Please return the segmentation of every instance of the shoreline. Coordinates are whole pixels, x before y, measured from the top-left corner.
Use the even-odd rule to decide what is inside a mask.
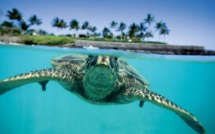
[[[153,54],[172,55],[201,55],[214,56],[215,54],[215,50],[204,50],[206,49],[202,46],[191,46],[171,45],[167,44],[147,43],[132,43],[126,42],[128,43],[117,42],[97,41],[81,40],[77,40],[73,43],[62,45],[43,45],[46,46],[64,47],[73,48],[77,48],[96,49],[111,49],[129,51],[136,52],[149,53]],[[32,45],[30,44],[24,44],[21,38],[19,37],[0,36],[0,43],[10,44],[17,45],[23,44],[24,45]]]
[[[173,45],[163,44],[139,43],[124,43],[116,42],[90,41],[82,40],[78,40],[73,44],[68,44],[60,46],[59,47],[79,48],[98,49],[111,49],[129,51],[136,52],[149,53],[154,54],[173,55],[204,55],[213,56],[215,55],[215,51],[211,50],[204,50],[206,49],[202,46],[187,46]]]

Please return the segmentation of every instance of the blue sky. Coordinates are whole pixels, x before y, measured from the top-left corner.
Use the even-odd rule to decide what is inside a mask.
[[[204,46],[208,49],[212,49],[215,50],[215,4],[214,0],[6,0],[0,0],[0,8],[5,15],[9,9],[16,8],[23,14],[25,19],[28,20],[31,15],[35,14],[42,19],[43,24],[39,27],[35,28],[40,28],[45,30],[51,32],[58,34],[70,33],[74,33],[74,31],[70,31],[69,28],[62,30],[58,30],[52,27],[51,23],[55,17],[58,17],[65,20],[67,24],[73,19],[77,19],[81,25],[85,21],[89,21],[91,25],[95,25],[100,32],[105,26],[109,27],[112,20],[119,22],[125,22],[128,28],[132,22],[138,23],[143,22],[143,19],[146,18],[147,14],[150,13],[155,16],[156,21],[162,21],[166,22],[167,26],[171,30],[169,35],[165,37],[165,42],[175,45],[199,45]],[[155,37],[150,40],[159,40],[158,33],[155,33]],[[1,14],[0,21],[8,19],[3,15]],[[79,31],[79,33],[86,33],[83,31]]]

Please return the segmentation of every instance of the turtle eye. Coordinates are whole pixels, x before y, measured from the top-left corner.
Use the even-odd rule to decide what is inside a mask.
[[[88,55],[89,58],[95,57],[92,55]]]
[[[118,57],[112,57],[111,59],[113,60],[110,60],[110,64],[111,68],[114,68],[116,64],[116,62],[118,59]]]
[[[96,65],[97,61],[98,56],[97,58],[97,56],[89,55],[87,61],[87,68],[89,68]]]

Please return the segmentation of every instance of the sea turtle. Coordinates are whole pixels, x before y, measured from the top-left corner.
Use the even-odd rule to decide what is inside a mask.
[[[148,81],[141,76],[137,71],[125,61],[118,57],[109,56],[93,55],[67,55],[52,59],[51,63],[53,68],[44,69],[30,72],[14,76],[0,81],[0,95],[10,90],[21,86],[29,83],[38,82],[42,86],[42,90],[46,91],[46,84],[51,80],[59,82],[65,89],[73,93],[82,99],[90,103],[95,104],[103,105],[108,104],[125,104],[130,103],[137,100],[140,101],[140,106],[143,106],[144,101],[149,102],[174,112],[180,117],[191,127],[196,131],[201,134],[205,133],[205,129],[197,119],[190,113],[172,102],[164,97],[150,90]]]

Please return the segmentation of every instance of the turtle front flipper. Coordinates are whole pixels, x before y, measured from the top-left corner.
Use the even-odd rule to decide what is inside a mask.
[[[142,101],[147,101],[164,108],[174,112],[180,117],[191,127],[196,131],[201,134],[204,134],[205,132],[205,130],[201,123],[197,120],[197,118],[190,113],[184,109],[180,107],[164,97],[158,94],[151,91],[151,90],[144,89],[138,88],[140,89],[132,88],[128,88],[124,93],[120,95],[118,99],[121,100],[130,102],[133,101],[137,100]]]
[[[37,82],[41,85],[43,90],[47,89],[46,88],[46,84],[47,84],[49,80],[58,81],[59,83],[63,83],[68,82],[66,83],[72,82],[71,76],[70,76],[65,72],[60,70],[52,69],[44,69],[42,70],[33,71],[31,72],[22,74],[5,79],[1,81],[0,82],[0,95],[5,93],[6,92],[11,90],[12,89],[22,86],[26,84]]]

